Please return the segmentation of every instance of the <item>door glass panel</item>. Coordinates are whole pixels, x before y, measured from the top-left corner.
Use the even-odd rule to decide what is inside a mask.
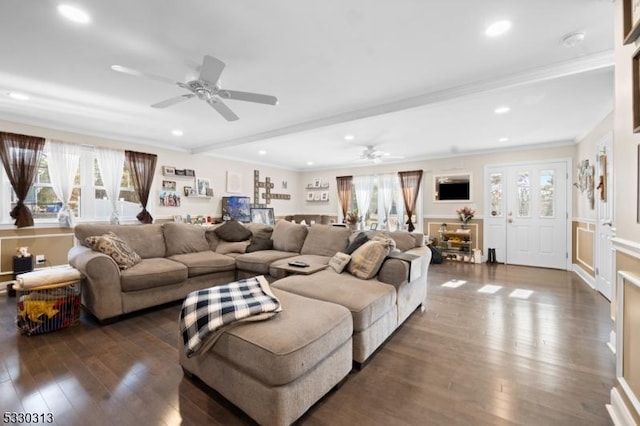
[[[490,173],[490,213],[492,217],[499,217],[503,216],[503,173]]]
[[[531,193],[530,176],[528,170],[523,172],[517,172],[517,217],[531,217]]]
[[[544,170],[540,172],[540,217],[550,218],[555,216],[555,207],[554,198],[555,190],[555,172],[552,170]]]

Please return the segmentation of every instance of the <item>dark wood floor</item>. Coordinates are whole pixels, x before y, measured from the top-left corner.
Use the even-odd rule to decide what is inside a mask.
[[[352,372],[343,386],[326,396],[299,421],[308,425],[611,425],[605,408],[614,380],[614,357],[605,344],[611,327],[608,302],[573,274],[562,271],[499,265],[476,265],[452,262],[430,267],[428,313],[415,312],[362,370]],[[0,412],[53,413],[57,425],[174,425],[233,425],[250,423],[249,419],[196,382],[183,377],[177,358],[179,304],[137,314],[109,326],[100,326],[83,313],[78,326],[30,338],[19,334],[14,326],[15,298],[1,297],[0,302]],[[514,299],[508,295],[516,288],[534,291],[528,299]],[[485,284],[504,286],[496,294],[487,294],[476,291]],[[452,278],[469,281],[459,288],[445,288],[440,285]]]

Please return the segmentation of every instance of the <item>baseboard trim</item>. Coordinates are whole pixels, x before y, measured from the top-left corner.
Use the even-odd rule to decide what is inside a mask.
[[[625,404],[620,394],[616,388],[612,388],[611,393],[611,404],[606,405],[607,410],[615,426],[632,426],[636,425],[632,415]]]
[[[581,266],[577,264],[573,264],[572,266],[573,272],[577,274],[583,281],[593,289],[596,290],[595,283],[595,278],[585,271]]]

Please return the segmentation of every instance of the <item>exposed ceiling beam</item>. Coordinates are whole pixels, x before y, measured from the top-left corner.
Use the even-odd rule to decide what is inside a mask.
[[[390,113],[427,105],[440,103],[472,95],[521,86],[607,68],[614,66],[613,49],[574,60],[537,68],[495,79],[481,81],[425,93],[409,98],[312,120],[237,138],[213,142],[194,148],[191,152],[195,154],[208,152],[216,149],[244,144],[290,134],[297,133],[323,127]]]

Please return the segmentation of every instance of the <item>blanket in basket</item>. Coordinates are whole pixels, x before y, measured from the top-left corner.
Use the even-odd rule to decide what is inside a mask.
[[[189,293],[183,303],[180,315],[180,328],[187,357],[191,357],[204,352],[209,349],[226,329],[243,321],[254,321],[268,319],[281,311],[280,302],[271,291],[268,281],[262,276],[252,278]]]

